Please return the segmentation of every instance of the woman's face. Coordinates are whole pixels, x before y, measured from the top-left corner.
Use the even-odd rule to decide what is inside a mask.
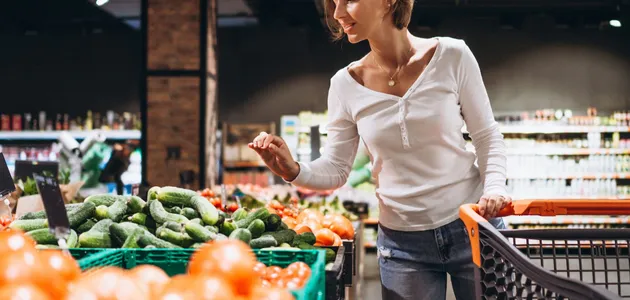
[[[335,6],[334,19],[338,21],[348,38],[349,42],[353,43],[357,43],[370,37],[373,32],[382,24],[385,17],[389,15],[390,0],[334,0]]]

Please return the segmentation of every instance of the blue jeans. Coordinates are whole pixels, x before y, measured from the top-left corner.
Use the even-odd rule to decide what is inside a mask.
[[[455,296],[459,300],[475,299],[474,269],[476,268],[472,261],[470,241],[463,222],[458,218],[457,220],[433,230],[410,232],[397,231],[379,226],[377,242],[383,300],[444,300],[446,296],[447,273],[450,275]],[[503,229],[505,226],[501,217],[490,221],[496,228]]]

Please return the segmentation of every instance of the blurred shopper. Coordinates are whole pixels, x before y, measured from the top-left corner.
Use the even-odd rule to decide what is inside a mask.
[[[505,145],[492,111],[477,61],[468,47],[462,40],[447,37],[421,38],[414,36],[407,30],[414,0],[324,0],[328,24],[334,38],[338,40],[346,36],[352,44],[367,40],[372,48],[367,55],[343,68],[332,77],[328,97],[329,122],[327,126],[328,140],[322,157],[310,163],[296,163],[282,138],[262,132],[249,146],[257,152],[272,171],[294,185],[311,189],[333,189],[345,185],[361,139],[370,153],[380,206],[379,231],[377,240],[383,299],[420,299],[435,300],[446,299],[446,273],[450,274],[456,299],[474,299],[474,269],[468,235],[462,221],[458,218],[458,209],[462,204],[479,203],[481,214],[499,228],[504,226],[501,219],[491,219],[511,201],[505,190],[506,174]],[[476,154],[466,151],[461,129],[465,124],[476,149]]]

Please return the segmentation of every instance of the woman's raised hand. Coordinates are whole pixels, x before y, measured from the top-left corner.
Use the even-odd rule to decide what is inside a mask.
[[[299,164],[294,160],[288,147],[282,138],[262,131],[253,141],[254,142],[248,144],[249,147],[257,152],[271,171],[285,180],[292,181],[297,177],[300,171]]]

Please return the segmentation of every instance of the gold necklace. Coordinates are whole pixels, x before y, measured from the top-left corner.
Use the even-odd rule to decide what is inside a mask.
[[[402,65],[401,65],[397,67],[396,72],[393,73],[388,82],[388,84],[391,88],[392,87],[396,85],[396,80],[395,82],[394,77],[398,74],[401,69]],[[375,63],[383,72],[388,73],[377,61],[374,55],[372,57]],[[413,48],[413,45],[409,50],[410,53]]]

